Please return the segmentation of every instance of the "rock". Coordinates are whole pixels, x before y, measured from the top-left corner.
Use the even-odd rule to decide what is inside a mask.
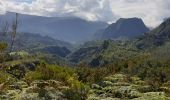
[[[142,93],[150,92],[154,89],[150,86],[141,86],[137,87],[137,90],[141,92]]]
[[[110,86],[113,86],[113,83],[109,81],[103,81],[99,84],[103,87]]]
[[[23,81],[18,81],[20,82],[16,82],[17,84],[21,86],[21,88],[27,88],[28,86],[28,84],[27,83]]]
[[[130,83],[124,82],[116,82],[118,83],[113,83],[113,86],[130,86]]]
[[[112,93],[112,91],[117,89],[117,87],[107,86],[109,87],[103,87],[105,88],[101,89],[107,93]]]
[[[87,99],[88,100],[101,100],[99,96],[97,96],[94,94],[90,95],[89,95]]]
[[[103,88],[97,84],[92,84],[91,88],[92,86],[92,89],[97,89],[101,90]]]
[[[137,85],[146,85],[146,82],[141,80],[136,81],[132,82]]]
[[[21,90],[23,88],[19,87],[21,86],[19,85],[15,83],[16,84],[9,85],[10,89],[13,90],[17,89]]]
[[[141,97],[142,95],[140,92],[136,91],[132,91],[128,94],[128,98],[131,99]]]
[[[46,100],[60,100],[62,97],[63,99],[64,100],[63,96],[64,98],[64,94],[60,91],[59,91],[52,87],[47,87],[45,88],[46,92],[45,96]]]
[[[20,96],[17,97],[18,100],[44,100],[38,96],[40,94],[36,93],[21,93]]]
[[[161,90],[167,93],[170,93],[170,88],[168,87],[160,87],[160,91]]]
[[[113,82],[112,83],[125,81],[126,77],[125,75],[121,74],[114,74],[116,75],[109,76],[105,78],[104,79],[104,80],[109,81]]]
[[[41,80],[38,80],[33,82],[32,81],[31,86],[36,86],[40,88],[44,88],[44,87],[49,85],[49,83],[45,81]]]
[[[6,94],[10,99],[14,99],[16,96],[17,95],[22,91],[20,90],[8,90]]]
[[[124,75],[120,74],[117,74],[104,78],[104,81],[103,81],[98,84],[93,84],[92,86],[92,90],[90,90],[90,94],[87,100],[124,100],[125,99],[130,100],[128,99],[137,100],[170,100],[170,98],[168,97],[166,97],[165,92],[168,93],[169,89],[169,87],[166,87],[168,83],[167,83],[162,87],[159,88],[160,91],[165,91],[163,92],[154,92],[154,88],[152,86],[146,85],[146,82],[140,80],[140,78],[136,77],[130,77],[131,81],[129,81],[125,80],[128,78]],[[102,90],[101,88],[102,86]]]
[[[166,97],[164,92],[147,92],[149,93],[144,93],[141,97],[133,99],[134,100],[170,100],[170,98],[168,98]]]
[[[138,77],[136,76],[134,76],[130,78],[132,81],[133,82],[142,80]]]
[[[169,81],[165,83],[164,82],[163,86],[170,87],[170,81]]]
[[[64,85],[61,85],[64,83],[57,81],[53,80],[49,80],[47,81],[50,87],[51,86],[57,88],[59,88]]]
[[[10,90],[9,90],[5,92],[0,94],[0,99],[11,100],[15,99],[16,100],[67,100],[64,97],[63,90],[55,87],[62,87],[62,86],[61,82],[60,82],[53,80],[46,81],[40,80],[42,81],[35,81],[31,83],[31,87],[30,85],[29,87],[27,83],[23,81],[19,81],[11,85],[10,86]]]

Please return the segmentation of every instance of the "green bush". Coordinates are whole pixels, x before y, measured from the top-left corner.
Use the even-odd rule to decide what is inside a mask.
[[[0,41],[0,63],[4,62],[5,58],[5,53],[4,52],[8,45],[5,43],[1,43]]]
[[[79,80],[85,83],[90,83],[90,84],[99,82],[105,77],[109,75],[114,74],[116,70],[117,70],[115,66],[111,64],[103,67],[97,68],[92,68],[89,66],[84,64],[80,64],[82,65],[79,65],[79,67],[75,68],[75,70],[78,76],[79,76]]]
[[[70,78],[77,79],[77,76],[74,72],[74,71],[69,68],[57,66],[58,65],[49,65],[45,63],[42,63],[38,66],[37,66],[36,70],[28,73],[26,74],[25,79],[30,81],[39,80],[49,80],[51,79],[61,81],[68,84],[70,83],[68,81]]]
[[[72,81],[74,82],[70,82],[72,83],[71,88],[64,91],[65,97],[70,100],[86,100],[88,95],[89,89],[89,87],[78,81]]]
[[[86,96],[87,98],[88,91],[88,87],[82,83],[83,82],[78,81],[78,77],[72,69],[64,67],[62,67],[55,65],[50,65],[43,63],[41,63],[40,66],[37,67],[35,71],[31,71],[26,74],[25,76],[25,80],[30,84],[32,81],[37,80],[56,80],[64,83],[65,85],[71,87],[65,91],[64,92],[65,96],[70,100],[85,100]]]
[[[7,82],[7,81],[9,77],[10,76],[6,73],[2,71],[0,71],[0,84],[6,82]]]

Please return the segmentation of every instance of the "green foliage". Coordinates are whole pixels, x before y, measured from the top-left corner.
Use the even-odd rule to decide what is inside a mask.
[[[77,77],[75,73],[69,68],[57,66],[58,65],[49,65],[45,63],[41,63],[36,69],[37,70],[27,73],[26,78],[25,76],[26,80],[27,80],[31,81],[36,80],[36,77],[38,81],[39,79],[46,80],[52,79],[65,82],[65,83],[69,84],[69,81],[67,81],[71,78],[76,79]]]
[[[7,47],[8,46],[7,43],[0,43],[0,52],[4,51]]]
[[[79,81],[72,80],[71,88],[70,88],[65,91],[64,92],[64,93],[67,99],[68,98],[70,100],[86,100],[88,95],[89,89],[90,88]]]
[[[70,100],[85,100],[87,96],[88,92],[88,86],[84,85],[83,83],[78,80],[78,76],[75,73],[71,68],[62,67],[55,65],[49,65],[45,63],[41,63],[40,66],[37,67],[35,71],[32,71],[28,72],[25,76],[25,81],[26,79],[27,83],[30,83],[35,80],[55,80],[63,82],[64,84],[70,87],[70,88],[65,91],[64,93],[67,99],[68,98]]]
[[[79,76],[79,80],[85,83],[91,83],[89,84],[95,83],[100,81],[105,77],[108,75],[113,74],[115,73],[117,69],[116,68],[114,65],[108,65],[103,67],[97,68],[92,68],[89,66],[85,64],[81,64],[80,66],[75,69],[78,76]]]
[[[103,43],[102,47],[104,48],[102,49],[107,49],[109,46],[109,41],[106,41],[106,39]]]
[[[9,76],[10,78],[9,74],[6,73],[2,71],[0,71],[0,84],[8,81]]]
[[[5,56],[4,58],[5,55],[4,52],[6,49],[8,45],[5,43],[1,43],[0,41],[0,63],[1,63],[5,60]]]

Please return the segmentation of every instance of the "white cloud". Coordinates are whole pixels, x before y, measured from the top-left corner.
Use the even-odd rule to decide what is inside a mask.
[[[94,20],[109,21],[117,16],[114,15],[109,5],[109,1],[107,0],[33,0],[31,3],[27,1],[28,2],[19,2],[19,0],[5,0],[7,1],[3,1],[3,3],[8,11],[16,11],[22,13],[26,13],[39,15],[50,16],[75,16],[83,18],[89,20]]]
[[[170,12],[169,8],[170,10],[169,4],[170,6],[170,0],[110,0],[112,4],[110,5],[112,5],[112,9],[114,13],[120,15],[122,17],[138,17],[142,18],[147,25],[152,26],[156,26],[160,24],[163,20],[164,18],[169,17],[170,17]]]
[[[6,10],[4,4],[0,2],[0,14],[4,14]]]
[[[143,19],[145,23],[149,26],[155,26],[159,24],[163,21],[163,19],[170,16],[170,10],[169,4],[170,6],[170,0],[6,0],[2,0],[0,4],[0,13],[4,12],[5,10],[8,11],[14,11],[22,13],[33,14],[37,15],[50,16],[75,16],[83,18],[89,20],[98,20],[102,21],[113,22],[117,20],[118,18],[123,17],[139,17]]]

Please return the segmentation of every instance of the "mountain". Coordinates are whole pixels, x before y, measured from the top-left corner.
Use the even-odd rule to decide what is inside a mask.
[[[45,47],[39,50],[45,53],[47,53],[60,56],[61,57],[66,57],[69,53],[70,55],[71,51],[65,47],[53,46],[49,46]]]
[[[70,44],[66,42],[60,40],[54,39],[48,36],[42,36],[38,34],[28,33],[19,33],[21,34],[17,34],[14,44],[14,51],[23,51],[23,50],[28,52],[31,53],[35,53],[39,52],[51,54],[61,56],[59,57],[64,57],[70,53],[73,48],[74,47]],[[8,34],[7,36],[0,36],[0,41],[5,41],[10,45],[11,38]]]
[[[168,19],[167,19],[160,25],[156,28],[149,32],[145,34],[144,35],[144,36],[139,38],[137,42],[137,47],[142,49],[147,48],[149,48],[155,46],[160,46],[164,44],[165,43],[170,40],[170,18]]]
[[[118,61],[127,61],[128,59],[132,60],[133,58],[135,59],[139,57],[148,56],[149,56],[150,61],[152,59],[161,59],[158,57],[163,56],[161,57],[162,61],[164,58],[166,62],[167,59],[170,59],[169,53],[170,43],[170,19],[168,19],[165,21],[160,25],[156,28],[149,32],[144,34],[143,35],[133,39],[124,41],[115,40],[93,41],[88,43],[88,42],[83,45],[78,49],[72,53],[68,56],[68,60],[72,62],[79,63],[86,63],[91,66],[94,67],[99,66],[103,66],[111,63],[115,63]]]
[[[126,18],[120,18],[117,22],[110,25],[105,29],[100,32],[95,34],[95,36],[101,36],[96,38],[101,39],[114,39],[123,38],[121,37],[126,38],[132,38],[142,35],[144,33],[148,32],[149,30],[145,25],[142,20],[143,19],[135,18],[130,18],[124,19]]]
[[[73,17],[46,17],[30,15],[23,14],[19,14],[20,23],[19,27],[19,31],[22,32],[33,33],[37,33],[43,35],[47,35],[54,38],[65,41],[74,43],[76,42],[85,41],[89,39],[89,38],[93,36],[93,33],[102,28],[104,28],[108,26],[108,24],[104,22],[100,22],[94,21],[95,22],[90,21],[87,21],[79,18]],[[2,15],[1,14],[0,19],[4,19],[9,20],[9,21],[13,19],[16,13],[8,12],[4,15]]]
[[[80,48],[73,52],[67,57],[70,62],[78,63],[78,64],[82,63],[86,63],[91,66],[93,67],[104,66],[108,64],[117,63],[115,62],[120,61],[134,57],[140,54],[140,52],[138,52],[138,48],[137,50],[134,45],[130,45],[132,44],[131,41],[127,41],[109,40],[105,40],[103,41],[95,41],[89,42],[94,45],[89,45],[89,43],[86,43],[80,47]]]

